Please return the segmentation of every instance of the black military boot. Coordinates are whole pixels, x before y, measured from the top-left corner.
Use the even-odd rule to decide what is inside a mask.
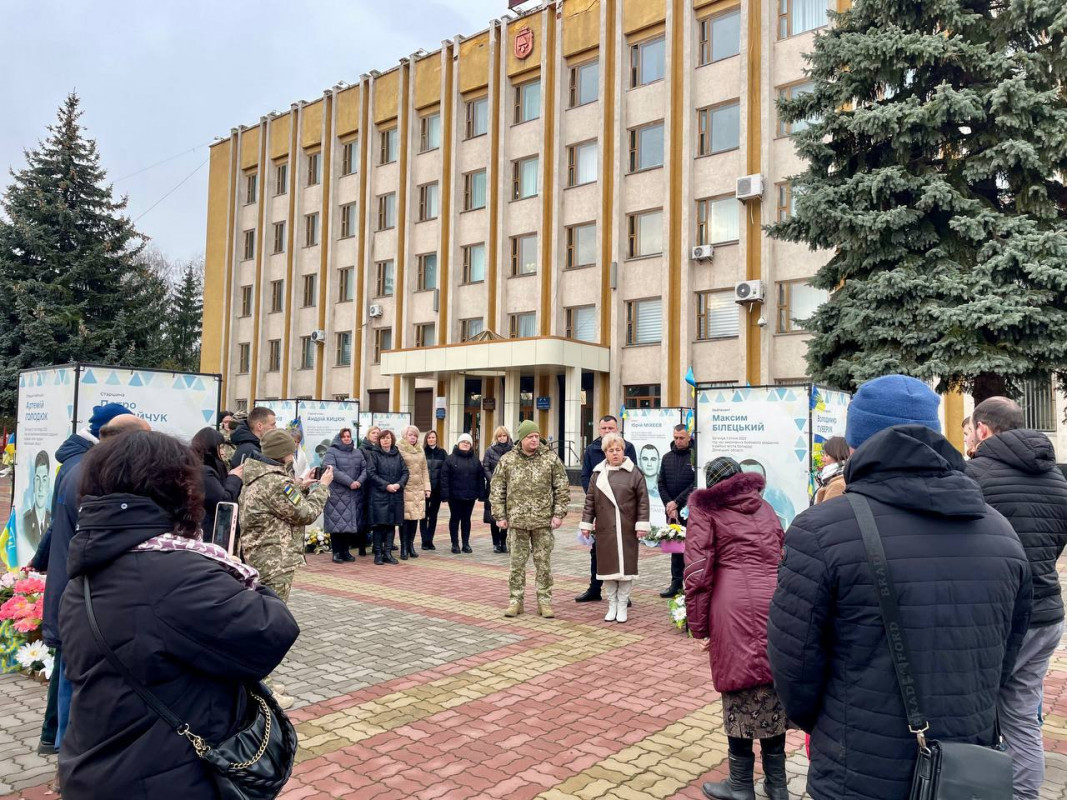
[[[375,565],[384,565],[382,542],[382,535],[380,531],[374,530],[372,533],[372,543]]]
[[[765,779],[763,784],[764,792],[770,800],[789,800],[786,771],[786,756],[784,752],[776,753],[769,753],[761,750],[761,757]]]
[[[387,564],[391,564],[395,565],[399,563],[396,558],[392,555],[392,550],[396,549],[394,544],[395,536],[395,528],[390,528],[388,532],[382,531],[383,541],[383,558]]]
[[[728,754],[730,774],[726,781],[714,783],[707,782],[702,784],[702,790],[706,797],[716,800],[755,800],[753,776],[755,757],[751,756],[743,757]]]

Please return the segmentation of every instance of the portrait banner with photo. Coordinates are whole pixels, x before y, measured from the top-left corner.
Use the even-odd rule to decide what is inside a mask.
[[[309,464],[312,468],[320,466],[329,447],[342,428],[350,428],[354,439],[356,435],[356,428],[360,417],[358,401],[328,401],[300,400],[299,405],[299,417],[303,435],[303,448]]]
[[[674,427],[683,423],[685,410],[677,408],[636,409],[624,409],[623,432],[626,441],[633,445],[637,455],[636,466],[645,477],[650,501],[650,521],[653,526],[662,526],[666,524],[665,503],[658,492],[658,475],[663,455],[670,451],[673,440]]]

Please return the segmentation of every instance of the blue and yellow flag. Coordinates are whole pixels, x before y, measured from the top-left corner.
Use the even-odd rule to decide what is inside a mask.
[[[15,509],[13,507],[6,524],[0,534],[0,561],[6,569],[13,570],[17,568],[18,564],[17,554],[16,523]]]

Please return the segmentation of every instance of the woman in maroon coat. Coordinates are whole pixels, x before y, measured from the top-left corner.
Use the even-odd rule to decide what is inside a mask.
[[[751,800],[754,796],[752,739],[760,739],[766,794],[773,800],[787,800],[784,745],[787,720],[772,683],[772,675],[766,651],[768,610],[775,590],[784,534],[774,510],[761,496],[766,480],[758,473],[743,473],[739,464],[731,458],[718,458],[705,465],[706,489],[693,492],[689,500],[690,515],[687,528],[684,581],[687,618],[690,631],[710,657],[713,685],[722,695],[724,727],[728,737],[730,777],[724,782],[702,784],[705,796],[727,800]]]

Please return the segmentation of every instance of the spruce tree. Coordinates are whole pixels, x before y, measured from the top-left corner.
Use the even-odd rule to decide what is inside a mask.
[[[173,291],[170,303],[171,308],[167,326],[168,359],[176,369],[189,372],[199,370],[200,362],[200,346],[202,326],[202,262],[190,262],[185,267]]]
[[[25,152],[26,167],[11,173],[13,179],[0,204],[5,214],[0,219],[0,359],[0,414],[14,411],[18,370],[72,361],[119,361],[129,348],[124,281],[135,264],[144,242],[125,212],[126,198],[115,199],[100,163],[95,141],[86,138],[80,123],[79,97],[72,92],[66,99],[48,136],[36,149]]]
[[[978,401],[994,394],[1016,394],[1021,380],[1056,375],[1067,380],[1067,188],[1067,5],[1061,0],[858,0],[816,41],[807,61],[815,91],[778,104],[782,120],[811,123],[793,139],[808,167],[793,179],[794,215],[768,229],[771,236],[831,252],[812,284],[834,294],[805,325],[814,333],[806,356],[813,379],[847,390],[871,377],[895,371],[938,382],[938,389],[970,390]]]

